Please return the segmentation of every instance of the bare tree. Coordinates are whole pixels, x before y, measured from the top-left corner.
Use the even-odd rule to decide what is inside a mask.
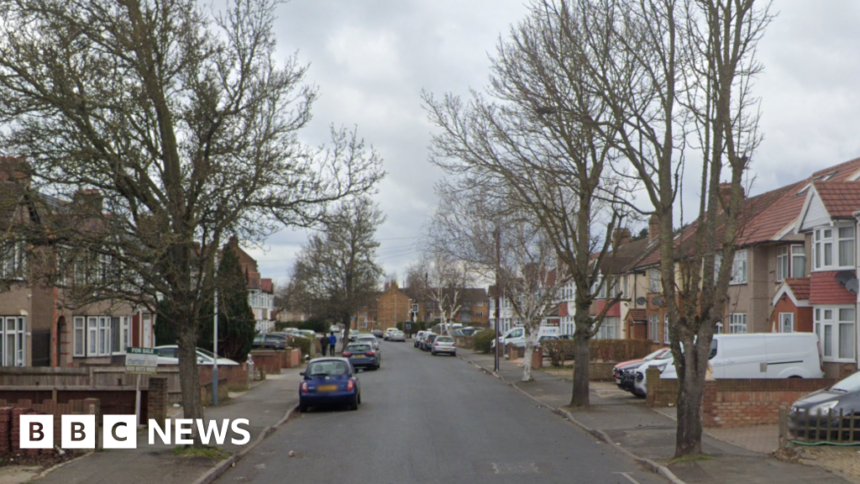
[[[750,92],[751,80],[762,68],[755,59],[755,48],[770,20],[769,3],[750,0],[715,0],[563,1],[544,1],[546,8],[563,21],[569,36],[578,40],[575,56],[584,70],[593,94],[600,97],[612,115],[606,137],[623,152],[625,160],[642,181],[643,189],[659,220],[662,288],[668,311],[671,345],[679,375],[678,423],[675,456],[701,453],[701,404],[711,341],[717,322],[723,317],[743,204],[743,175],[759,142],[757,102]],[[690,243],[679,252],[674,224],[682,174],[692,151],[701,168],[701,193]],[[724,169],[730,182],[721,184]]]
[[[358,309],[369,303],[378,287],[383,272],[376,259],[376,253],[379,243],[375,238],[375,231],[384,221],[384,216],[375,204],[368,198],[363,197],[343,202],[326,221],[322,233],[313,235],[300,253],[294,267],[291,283],[291,299],[312,314],[327,316],[345,325],[343,349],[349,340],[350,324]]]
[[[85,188],[93,204],[79,204],[72,216],[53,211],[67,222],[53,226],[45,242],[56,246],[61,268],[79,264],[104,269],[98,278],[88,280],[88,294],[154,305],[157,295],[163,296],[177,333],[184,412],[187,418],[202,418],[196,357],[197,321],[212,293],[215,253],[225,234],[236,234],[242,241],[259,241],[282,225],[311,225],[319,219],[329,202],[370,190],[382,175],[379,158],[351,133],[334,130],[331,148],[309,149],[298,142],[296,132],[308,122],[316,90],[303,84],[307,69],[291,56],[283,65],[274,60],[275,41],[273,31],[275,0],[234,0],[223,13],[206,13],[195,0],[156,1],[152,0],[1,0],[0,7],[0,118],[3,146],[34,164],[34,188],[62,200]]]
[[[473,186],[486,198],[499,200],[500,205],[514,204],[534,218],[553,247],[559,263],[567,269],[575,287],[575,357],[577,361],[589,361],[589,341],[596,333],[606,313],[619,300],[610,301],[595,317],[589,311],[601,288],[612,278],[599,276],[602,262],[611,252],[612,234],[626,214],[624,206],[617,201],[636,183],[633,177],[619,175],[610,168],[617,153],[607,139],[610,113],[604,100],[590,91],[583,82],[583,73],[574,57],[576,40],[566,35],[564,24],[551,7],[538,1],[534,3],[529,16],[518,25],[511,28],[507,39],[500,40],[491,62],[492,78],[485,95],[473,92],[468,103],[450,94],[439,100],[425,92],[424,101],[431,122],[440,129],[431,145],[431,161],[461,179],[461,186]],[[589,404],[588,365],[575,365],[571,405]]]
[[[461,260],[446,252],[432,249],[425,253],[419,261],[410,268],[407,274],[407,281],[413,285],[407,286],[424,301],[430,301],[439,315],[442,331],[447,335],[452,334],[451,323],[461,311],[466,303],[466,291],[474,280],[468,261]]]

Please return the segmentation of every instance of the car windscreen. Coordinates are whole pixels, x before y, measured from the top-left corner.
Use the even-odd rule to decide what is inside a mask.
[[[450,337],[440,337],[436,338],[435,342],[446,343],[450,343],[454,342],[454,339]]]
[[[860,391],[860,372],[855,372],[855,373],[840,381],[833,385],[830,390],[833,390],[848,393]]]
[[[322,361],[310,363],[306,372],[306,375],[313,377],[314,376],[334,376],[345,375],[348,373],[347,362],[342,361],[327,360],[329,361]]]
[[[376,339],[374,338],[360,337],[356,339],[358,340],[356,341],[361,342],[369,344],[376,342]]]
[[[358,345],[352,344],[347,346],[346,351],[353,353],[364,353],[372,350],[371,345],[362,344]]]

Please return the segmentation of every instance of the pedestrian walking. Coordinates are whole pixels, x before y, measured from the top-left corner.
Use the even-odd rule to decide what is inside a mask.
[[[329,338],[328,338],[330,346],[329,351],[330,356],[334,356],[335,354],[335,348],[337,340],[336,336],[335,336],[333,330],[330,334]]]
[[[327,352],[327,349],[329,345],[329,338],[325,335],[323,334],[320,339],[320,343],[321,351],[322,356],[325,357]]]

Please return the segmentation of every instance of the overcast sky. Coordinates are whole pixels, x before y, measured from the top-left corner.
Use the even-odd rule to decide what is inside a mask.
[[[314,146],[326,141],[330,124],[358,127],[359,134],[381,154],[387,174],[376,197],[388,218],[379,231],[380,257],[386,270],[404,276],[404,269],[418,254],[415,245],[436,204],[432,186],[443,174],[426,160],[431,129],[419,100],[421,89],[437,94],[448,92],[465,95],[470,87],[480,89],[487,84],[489,57],[499,36],[526,14],[525,0],[293,0],[280,7],[276,27],[278,46],[284,57],[298,50],[300,60],[310,65],[308,81],[318,86],[322,97],[314,106],[314,119],[300,137]],[[860,156],[860,28],[860,2],[848,0],[836,1],[778,0],[774,10],[779,13],[759,45],[759,57],[766,69],[756,83],[756,93],[762,97],[762,130],[765,140],[754,158],[751,172],[755,177],[752,195],[800,180],[819,169]],[[297,251],[308,237],[306,232],[286,229],[268,239],[265,248],[248,250],[257,258],[263,276],[285,282]]]

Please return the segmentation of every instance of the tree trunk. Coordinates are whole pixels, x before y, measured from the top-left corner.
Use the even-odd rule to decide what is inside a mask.
[[[529,329],[526,338],[522,381],[527,382],[532,380],[531,371],[532,356],[535,343],[535,334],[533,330]]]
[[[176,325],[179,365],[179,376],[182,398],[184,418],[191,419],[203,419],[203,409],[200,394],[200,381],[197,363],[197,327],[193,324],[184,324],[180,323]],[[192,431],[194,446],[202,445],[195,425]],[[185,310],[178,313],[180,317],[179,321],[187,321],[191,319],[190,311]]]
[[[589,367],[590,355],[589,340],[586,336],[586,332],[577,328],[574,338],[574,361],[573,380],[571,406],[586,406],[590,404],[589,391]]]
[[[685,351],[684,356],[685,366],[683,380],[679,386],[679,393],[677,413],[676,447],[675,458],[691,455],[702,455],[701,443],[703,430],[702,423],[702,405],[704,390],[704,379],[708,363],[707,355],[703,358],[696,355],[700,351],[697,347],[695,351]],[[684,345],[688,348],[693,347],[691,342]]]

